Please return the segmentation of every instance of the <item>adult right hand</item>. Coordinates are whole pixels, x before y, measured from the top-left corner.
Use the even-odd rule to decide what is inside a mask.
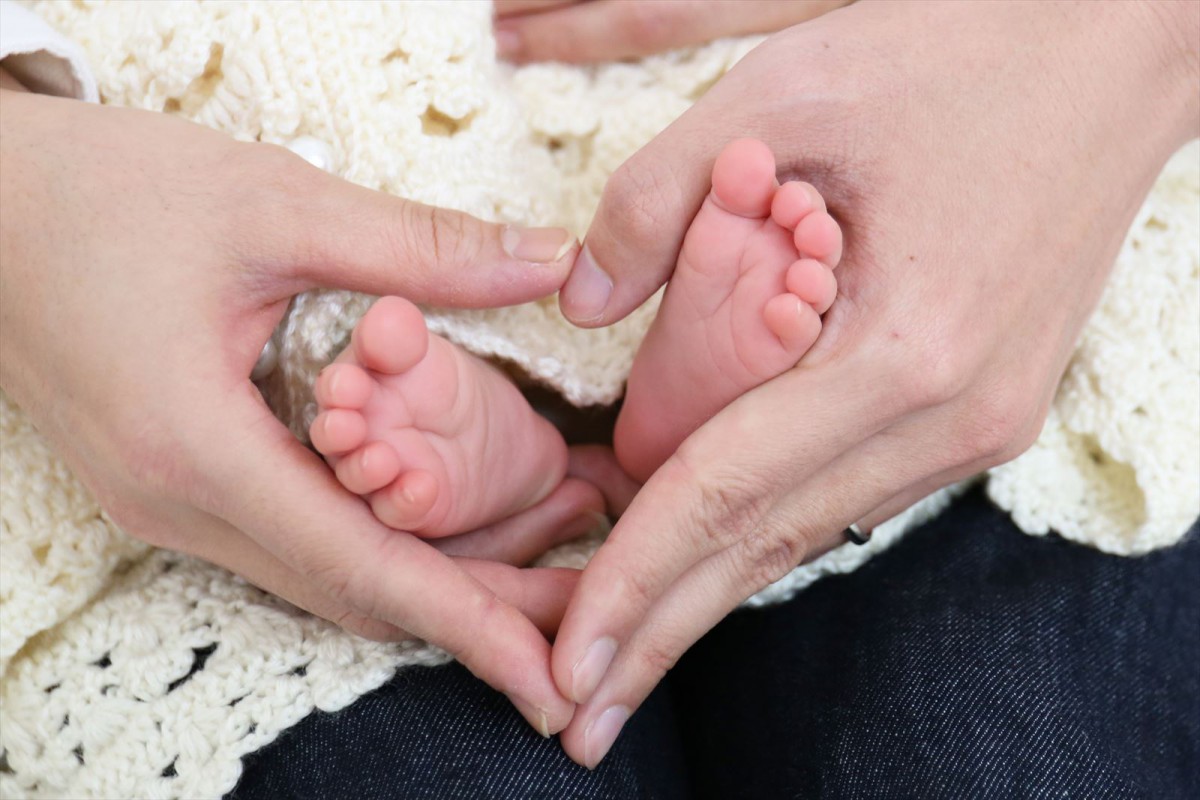
[[[782,180],[800,177],[817,185],[846,234],[836,301],[824,319],[822,336],[798,365],[737,399],[692,434],[642,488],[583,573],[554,643],[553,666],[562,691],[581,704],[561,740],[572,758],[595,767],[627,718],[686,649],[745,598],[839,543],[848,523],[870,528],[941,487],[1013,457],[1032,443],[1128,228],[1165,160],[1200,129],[1200,14],[1182,4],[864,2],[777,34],[745,57],[696,104],[613,174],[560,302],[568,317],[589,328],[620,320],[670,277],[684,235],[710,187],[713,159],[730,140],[751,135],[771,145]]]
[[[419,302],[469,307],[523,302],[557,290],[577,252],[565,230],[507,228],[365,190],[328,175],[280,147],[241,143],[174,117],[27,94],[7,78],[0,93],[0,199],[4,210],[0,231],[0,385],[28,414],[119,526],[140,539],[221,564],[287,600],[373,639],[399,639],[410,633],[443,647],[490,685],[507,694],[535,728],[547,735],[567,725],[574,707],[557,692],[549,670],[549,645],[537,627],[554,628],[576,575],[568,570],[526,570],[469,556],[519,563],[572,533],[601,504],[594,489],[570,482],[516,528],[513,523],[440,543],[455,559],[411,535],[388,529],[273,417],[247,376],[293,295],[317,286],[400,294]]]

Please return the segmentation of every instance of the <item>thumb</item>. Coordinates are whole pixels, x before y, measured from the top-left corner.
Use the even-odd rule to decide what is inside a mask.
[[[670,278],[687,229],[709,190],[711,170],[717,154],[727,142],[746,133],[731,122],[723,105],[705,103],[707,96],[618,168],[606,185],[584,245],[559,296],[561,312],[576,325],[589,328],[605,326],[626,317]]]
[[[525,302],[554,293],[562,284],[578,251],[575,237],[561,228],[532,228],[489,223],[461,212],[425,205],[361,187],[321,172],[295,157],[294,169],[314,172],[304,179],[315,182],[314,190],[288,203],[287,218],[279,220],[291,243],[280,242],[292,256],[290,275],[306,289],[314,286],[354,290],[376,295],[397,294],[419,303],[467,308],[504,306]]]

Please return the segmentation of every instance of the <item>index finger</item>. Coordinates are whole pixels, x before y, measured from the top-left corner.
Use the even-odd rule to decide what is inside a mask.
[[[888,424],[890,413],[873,392],[861,391],[861,359],[856,357],[833,362],[819,369],[800,368],[784,374],[740,398],[699,429],[641,490],[586,568],[570,601],[553,650],[553,672],[562,693],[579,704],[587,701],[597,685],[608,662],[669,588],[696,564],[727,549],[739,547],[743,538],[773,516],[775,503],[789,493],[793,486]],[[796,398],[805,398],[804,423],[788,425],[796,416]]]
[[[410,534],[389,529],[377,521],[366,506],[339,486],[328,468],[259,406],[263,418],[251,419],[243,412],[222,423],[250,433],[238,452],[209,466],[211,495],[237,487],[232,503],[227,497],[212,510],[248,534],[283,563],[317,584],[326,594],[365,617],[384,620],[445,649],[481,679],[510,697],[534,727],[545,735],[561,730],[569,722],[574,707],[557,692],[549,668],[550,646],[533,622],[445,556]]]

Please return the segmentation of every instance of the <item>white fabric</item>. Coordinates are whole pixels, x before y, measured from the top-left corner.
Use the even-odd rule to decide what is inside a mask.
[[[36,92],[97,102],[99,97],[95,81],[79,48],[70,41],[52,29],[38,17],[11,0],[0,0],[0,59],[5,69],[32,91]]]
[[[508,222],[586,229],[608,174],[685,109],[758,40],[723,41],[638,62],[587,68],[540,64],[515,70],[495,63],[487,3],[44,3],[35,8],[87,52],[107,102],[180,114],[243,139],[285,143],[312,136],[332,171],[366,186]],[[336,710],[383,683],[401,665],[439,663],[445,655],[425,645],[391,646],[362,641],[258,591],[223,570],[134,542],[113,527],[15,406],[0,394],[0,546],[0,743],[9,768],[0,774],[2,797],[218,797],[238,780],[241,756],[262,746],[314,708]],[[1122,554],[1171,545],[1200,510],[1200,149],[1193,143],[1170,163],[1134,224],[1096,318],[1089,322],[1042,436],[1031,453],[991,473],[988,490],[1032,534],[1054,526],[1066,535]],[[503,357],[582,404],[615,400],[655,304],[609,330],[583,331],[566,324],[551,301],[487,312],[430,312],[431,326],[478,352]],[[275,339],[279,365],[262,386],[275,408],[301,433],[311,413],[311,380],[340,348],[370,299],[342,291],[302,295]],[[868,547],[839,549],[761,592],[751,603],[780,601],[825,574],[853,569],[946,504],[942,492],[882,527]],[[581,565],[595,546],[596,537],[561,548],[546,563]]]

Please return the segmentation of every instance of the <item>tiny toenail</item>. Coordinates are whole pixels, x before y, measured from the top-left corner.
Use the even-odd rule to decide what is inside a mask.
[[[564,310],[571,319],[577,322],[594,322],[601,319],[608,304],[612,293],[614,284],[610,276],[599,267],[588,247],[584,245],[568,279],[561,291]]]
[[[576,243],[575,238],[566,230],[559,228],[523,228],[512,226],[505,226],[501,234],[502,249],[511,257],[532,263],[546,264],[558,262]]]

